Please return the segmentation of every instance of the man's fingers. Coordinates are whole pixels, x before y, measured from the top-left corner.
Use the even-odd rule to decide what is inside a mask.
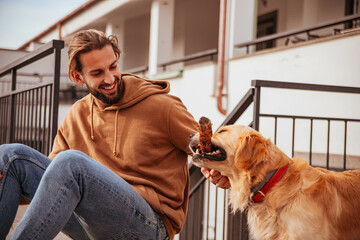
[[[217,187],[224,188],[230,188],[230,186],[231,186],[228,178],[224,176],[222,176],[220,172],[216,170],[212,169],[210,170],[206,168],[201,168],[201,171],[204,176]]]
[[[210,174],[209,170],[206,168],[201,168],[201,171],[203,175],[207,178],[209,178]]]
[[[230,188],[230,183],[227,177],[222,177],[222,179],[221,177],[217,183],[216,182],[216,187],[225,188],[225,189]]]

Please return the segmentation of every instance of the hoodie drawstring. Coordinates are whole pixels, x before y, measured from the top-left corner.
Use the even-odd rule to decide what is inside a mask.
[[[91,114],[90,112],[91,116],[90,114],[91,121],[90,125],[91,123],[91,139],[94,140],[94,134],[93,119],[93,112],[94,104],[94,100],[92,101],[91,110]]]
[[[113,153],[115,157],[117,155],[116,151],[117,137],[118,114],[120,109],[117,109],[115,117],[115,133],[114,138]],[[90,115],[91,121],[90,120],[91,130],[91,138],[94,142],[95,137],[94,136],[94,131],[93,118],[94,100],[92,102]]]
[[[115,132],[114,141],[113,152],[114,156],[116,156],[116,152],[117,136],[117,126],[118,118],[119,108],[116,112],[115,119]]]

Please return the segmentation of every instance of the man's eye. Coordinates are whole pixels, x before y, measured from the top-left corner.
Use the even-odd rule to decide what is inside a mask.
[[[91,75],[96,77],[97,76],[98,76],[102,73],[99,71],[95,71],[97,72],[92,72]]]
[[[115,65],[111,65],[110,68],[111,69],[115,69],[117,66],[117,64],[113,64]]]

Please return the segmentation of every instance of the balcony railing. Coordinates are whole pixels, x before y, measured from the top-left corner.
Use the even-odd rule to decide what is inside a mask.
[[[327,147],[325,155],[326,157],[325,163],[319,166],[326,168],[339,171],[348,169],[349,161],[350,157],[347,152],[348,142],[349,124],[360,126],[360,119],[291,115],[265,114],[260,112],[261,89],[268,88],[293,89],[294,90],[351,94],[355,94],[360,97],[360,88],[340,86],[309,84],[255,80],[252,80],[252,87],[245,95],[234,109],[228,116],[221,125],[230,125],[235,123],[249,107],[253,106],[253,119],[248,125],[259,131],[260,120],[274,118],[274,134],[273,138],[275,143],[279,140],[279,136],[277,136],[279,119],[291,119],[292,123],[290,131],[292,132],[291,143],[291,155],[294,156],[295,152],[294,146],[297,139],[303,138],[303,133],[298,136],[295,133],[296,126],[297,121],[309,121],[310,125],[309,131],[310,133],[308,159],[310,164],[314,165],[312,157],[315,153],[312,152],[314,125],[314,121],[323,121],[327,122],[327,132],[326,141]],[[209,239],[247,240],[248,236],[246,218],[245,214],[237,213],[234,215],[228,207],[227,196],[227,190],[220,189],[209,183],[196,166],[190,166],[190,172],[191,174],[189,210],[185,225],[179,236],[180,239],[195,239],[193,240]],[[331,151],[330,146],[330,125],[334,122],[342,122],[344,132],[343,157],[342,168],[330,166],[329,159]],[[359,164],[354,168],[360,168]],[[353,104],[353,102],[349,102],[348,104]],[[360,136],[357,136],[356,141]]]
[[[57,130],[59,93],[60,71],[61,49],[64,48],[64,41],[53,40],[40,48],[30,53],[24,57],[0,69],[0,78],[11,73],[11,93],[0,95],[0,144],[7,143],[23,143],[30,146],[47,155],[50,151]],[[54,72],[52,81],[38,83],[33,86],[23,90],[17,88],[17,74],[18,70],[35,62],[54,53]]]
[[[295,42],[299,42],[306,41],[319,38],[320,36],[314,33],[315,31],[344,24],[344,26],[349,25],[353,27],[351,28],[356,28],[360,27],[360,14],[356,14],[358,15],[353,15],[335,20],[330,21],[313,26],[309,27],[292,30],[285,32],[270,35],[263,37],[250,41],[235,45],[236,48],[246,48],[246,53],[249,54],[250,52],[250,47],[258,44],[281,39],[285,39],[285,46],[288,45],[291,37],[295,37]],[[341,29],[337,27],[332,29],[334,35],[341,33],[347,27],[344,27]],[[302,35],[306,34],[306,40],[297,36]]]

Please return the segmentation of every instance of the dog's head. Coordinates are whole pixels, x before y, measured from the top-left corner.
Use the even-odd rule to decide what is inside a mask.
[[[268,154],[267,144],[267,140],[262,137],[259,133],[252,128],[240,125],[223,126],[216,132],[213,135],[211,139],[212,151],[208,153],[201,153],[199,150],[199,133],[190,136],[190,147],[193,153],[192,162],[199,167],[204,167],[220,171],[222,174],[230,177],[233,174],[240,173],[241,171],[250,170],[263,162],[266,158]]]
[[[223,126],[218,131],[214,133],[211,139],[212,148],[212,152],[202,154],[199,150],[199,133],[190,136],[190,147],[193,153],[192,162],[197,166],[217,170],[223,175],[228,177],[230,181],[232,190],[232,194],[239,194],[235,198],[240,198],[242,206],[233,206],[235,211],[237,209],[243,210],[248,205],[248,201],[251,195],[251,188],[263,180],[269,172],[276,168],[276,163],[271,160],[269,156],[274,149],[274,145],[268,140],[263,137],[256,131],[249,127],[239,125]]]

